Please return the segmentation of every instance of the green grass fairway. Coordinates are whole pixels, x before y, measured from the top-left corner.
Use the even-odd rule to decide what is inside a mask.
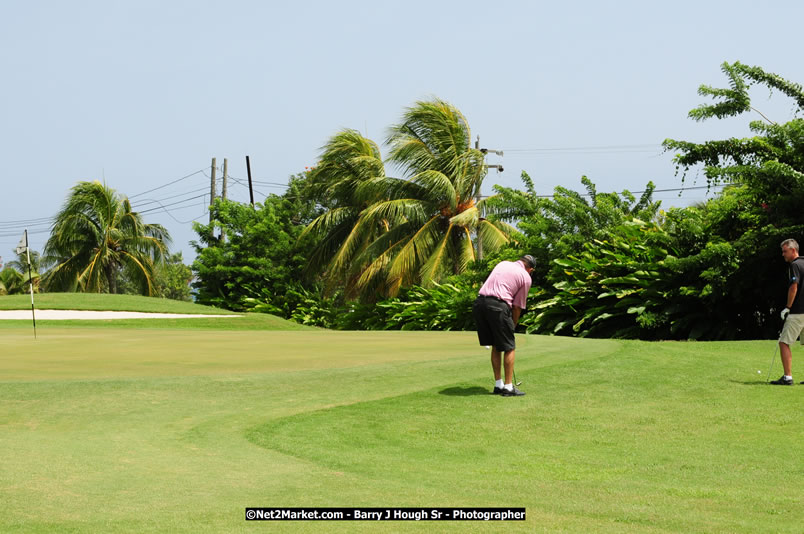
[[[804,515],[802,445],[804,441],[804,386],[772,387],[764,384],[774,342],[660,343],[519,336],[518,373],[526,398],[491,397],[488,355],[472,333],[286,331],[67,326],[50,323],[34,342],[28,325],[4,326],[0,339],[0,533],[212,532],[613,532],[802,532]],[[528,522],[376,522],[245,522],[244,509],[251,506],[278,507],[527,507]],[[793,359],[799,358],[797,380],[804,380],[804,350],[796,347]]]

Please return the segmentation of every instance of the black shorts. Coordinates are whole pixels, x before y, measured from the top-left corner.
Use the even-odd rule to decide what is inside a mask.
[[[479,344],[485,346],[493,345],[498,351],[507,352],[515,349],[514,325],[511,308],[503,301],[491,297],[479,296],[473,303],[473,315],[477,329]]]

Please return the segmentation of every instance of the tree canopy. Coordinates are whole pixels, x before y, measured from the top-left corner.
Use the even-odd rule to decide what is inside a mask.
[[[416,284],[431,285],[449,275],[463,272],[476,257],[474,240],[480,240],[486,250],[496,250],[509,241],[515,230],[501,221],[491,222],[480,217],[476,199],[487,170],[483,153],[470,145],[471,133],[465,117],[453,106],[441,100],[418,102],[405,112],[400,123],[391,127],[386,143],[391,147],[387,162],[401,171],[401,177],[388,177],[377,144],[348,129],[336,134],[323,149],[321,163],[314,171],[314,182],[328,194],[325,199],[334,206],[310,224],[304,233],[313,235],[319,241],[313,264],[323,267],[323,276],[329,287],[344,280],[346,296],[368,298],[397,294],[401,288]]]

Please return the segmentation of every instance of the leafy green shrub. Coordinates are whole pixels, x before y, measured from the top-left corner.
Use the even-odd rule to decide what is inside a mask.
[[[556,260],[550,276],[552,288],[535,291],[534,312],[525,315],[522,320],[527,332],[598,337],[654,339],[719,339],[736,337],[739,333],[729,319],[729,310],[724,306],[730,277],[737,269],[739,262],[731,245],[727,243],[707,243],[699,253],[678,259],[672,247],[673,238],[657,225],[634,220],[610,230],[605,238],[587,242],[580,253]]]
[[[457,279],[453,283],[436,284],[428,288],[414,286],[403,291],[399,296],[385,299],[373,304],[354,302],[343,307],[337,315],[336,328],[350,330],[473,330],[474,326],[471,310],[472,303],[477,295],[477,289]]]
[[[318,293],[299,288],[298,290],[291,289],[288,293],[287,297],[297,302],[295,307],[290,315],[290,319],[301,324],[326,328],[332,328],[336,326],[338,316],[340,311],[335,305],[334,299],[321,297]]]
[[[388,329],[415,330],[441,330],[441,331],[474,329],[474,322],[472,316],[472,303],[477,295],[477,291],[470,287],[446,283],[436,284],[429,288],[414,286],[405,291],[404,295],[398,299],[391,299],[378,303],[378,307],[385,308],[385,312]]]

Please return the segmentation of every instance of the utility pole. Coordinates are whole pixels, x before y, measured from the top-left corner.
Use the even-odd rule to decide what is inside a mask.
[[[225,201],[227,198],[227,192],[228,170],[228,159],[224,157],[223,170],[223,176],[222,193],[222,197]]]
[[[252,176],[251,172],[250,159],[248,155],[246,157],[247,171],[249,187],[250,197],[252,208],[254,208],[254,201],[252,181]]]
[[[228,170],[228,159],[224,157],[223,168],[222,198],[225,201],[227,198],[227,192]],[[219,241],[220,240],[222,243],[225,242],[225,230],[222,224]]]
[[[216,197],[216,158],[212,158],[211,167],[211,175],[210,196],[210,200],[209,221],[212,225],[213,217],[212,208],[214,201]]]
[[[477,229],[476,231],[477,235],[477,259],[482,261],[483,254],[482,239],[481,241],[480,232],[481,225],[485,218],[479,215]],[[481,188],[479,184],[478,185],[476,193],[477,197],[476,202],[476,207],[478,206],[481,200]],[[478,150],[480,149],[479,144],[479,134],[476,139],[475,145],[475,149]]]
[[[475,144],[475,149],[480,151],[484,156],[484,161],[487,153],[491,152],[499,156],[503,156],[503,151],[499,150],[480,148],[479,141],[479,136],[478,134]],[[478,260],[482,260],[483,256],[483,252],[482,241],[480,237],[480,224],[478,224],[477,231],[477,250]],[[502,165],[492,165],[484,164],[487,169],[494,168],[501,172],[504,170]],[[478,185],[477,194],[477,198],[476,205],[479,205],[481,198],[481,190]],[[479,223],[485,222],[485,207],[482,214],[479,214]]]

